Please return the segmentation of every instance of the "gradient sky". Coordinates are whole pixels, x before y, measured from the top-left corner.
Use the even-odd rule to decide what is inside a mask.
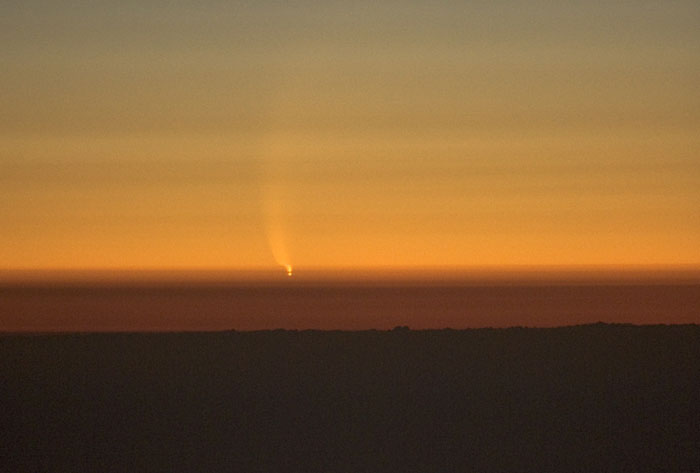
[[[297,266],[336,267],[556,265],[699,265],[700,253],[700,3],[693,1],[524,1],[429,2],[251,1],[72,1],[32,0],[1,2],[0,11],[0,268],[259,268],[287,262]]]

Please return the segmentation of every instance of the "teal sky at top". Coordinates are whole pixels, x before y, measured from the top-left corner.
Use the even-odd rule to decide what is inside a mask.
[[[92,2],[16,1],[0,5],[3,73],[0,82],[5,113],[0,120],[1,132],[78,132],[88,128],[106,132],[152,129],[212,129],[248,127],[263,119],[291,81],[318,85],[321,95],[333,88],[342,97],[396,107],[398,113],[422,108],[420,94],[449,107],[473,99],[477,109],[486,95],[496,108],[499,100],[510,101],[514,109],[530,107],[529,98],[540,103],[575,100],[581,120],[597,121],[580,100],[621,102],[642,120],[653,114],[662,127],[688,121],[697,126],[698,96],[692,91],[700,70],[700,8],[695,1],[557,2],[529,1],[435,2],[392,1],[388,2],[188,2],[184,1]],[[414,126],[446,126],[435,116],[414,121]],[[328,116],[304,117],[309,126],[328,125]],[[375,114],[367,125],[390,126],[391,116],[382,120]],[[503,79],[507,74],[519,75],[520,85]],[[498,97],[490,88],[494,81],[503,83]],[[650,112],[634,100],[654,104]],[[562,122],[576,120],[563,112]]]

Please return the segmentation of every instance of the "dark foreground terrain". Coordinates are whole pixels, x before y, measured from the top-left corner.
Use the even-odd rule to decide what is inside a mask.
[[[557,329],[532,329],[413,331],[409,330],[349,332],[292,331],[150,334],[8,335],[0,337],[0,471],[229,471],[233,472],[496,471],[503,472],[700,471],[700,326],[634,326],[597,324]]]

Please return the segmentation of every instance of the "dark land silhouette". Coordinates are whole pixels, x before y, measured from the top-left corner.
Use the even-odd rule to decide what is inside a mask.
[[[392,331],[285,331],[186,333],[134,333],[7,335],[0,337],[0,471],[223,471],[256,472],[461,471],[497,472],[700,471],[700,325],[641,326],[594,324],[571,327],[417,331],[401,327]]]

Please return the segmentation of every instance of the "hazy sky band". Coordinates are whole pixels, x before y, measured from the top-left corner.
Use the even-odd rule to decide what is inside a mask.
[[[3,72],[0,76],[0,220],[0,265],[4,268],[29,267],[255,267],[275,264],[267,240],[266,189],[273,188],[289,255],[295,264],[328,267],[550,264],[700,264],[700,93],[700,6],[693,2],[469,2],[422,3],[418,2],[246,2],[46,2],[15,2],[0,6]]]

